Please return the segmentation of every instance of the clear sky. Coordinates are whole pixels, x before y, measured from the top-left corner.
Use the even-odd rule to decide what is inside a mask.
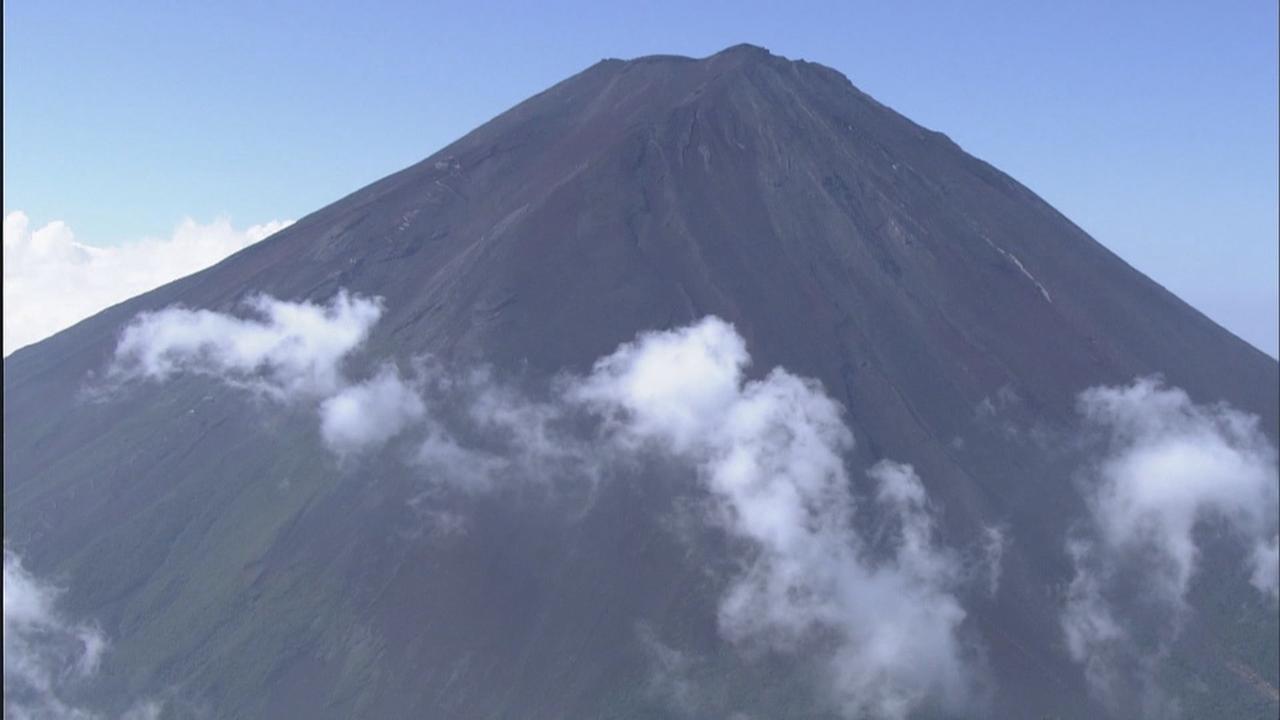
[[[833,66],[875,97],[1015,176],[1131,263],[1273,356],[1277,353],[1278,139],[1277,3],[1273,0],[1132,2],[840,2],[822,3],[704,2],[558,3],[283,2],[161,3],[6,0],[4,4],[4,212],[25,211],[33,225],[65,220],[83,242],[107,245],[168,234],[180,218],[229,218],[238,226],[298,217],[429,154],[523,98],[605,57],[668,53],[703,56],[741,41]]]

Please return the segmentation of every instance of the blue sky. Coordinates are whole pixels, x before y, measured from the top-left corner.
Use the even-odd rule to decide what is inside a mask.
[[[180,219],[228,217],[240,226],[303,215],[436,150],[509,106],[604,57],[667,53],[702,56],[742,41],[835,67],[866,92],[1015,176],[1131,263],[1264,350],[1277,354],[1278,129],[1276,2],[854,2],[801,4],[730,2],[635,2],[625,10],[587,2],[501,3],[116,3],[7,0],[4,5],[4,212],[25,211],[35,225],[63,219],[84,242],[107,245],[169,234]]]

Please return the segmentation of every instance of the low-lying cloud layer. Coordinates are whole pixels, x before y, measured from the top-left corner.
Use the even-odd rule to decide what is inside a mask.
[[[855,444],[840,407],[818,383],[776,368],[760,379],[747,379],[750,354],[734,327],[714,317],[671,331],[642,334],[596,362],[589,374],[558,377],[547,399],[535,400],[484,370],[450,371],[428,358],[412,358],[408,372],[388,361],[363,380],[349,378],[343,366],[362,346],[382,312],[381,301],[340,293],[325,305],[256,297],[244,316],[173,308],[139,317],[123,331],[109,377],[162,381],[182,372],[206,375],[275,402],[313,404],[320,438],[338,459],[355,461],[401,437],[414,449],[402,456],[437,483],[487,493],[501,482],[571,476],[595,478],[605,464],[658,453],[694,468],[709,508],[700,521],[729,537],[742,554],[718,604],[721,637],[753,658],[761,651],[796,654],[823,667],[824,697],[845,717],[903,718],[924,707],[959,713],[979,706],[984,677],[980,648],[965,641],[963,597],[997,594],[1003,554],[1012,540],[1001,527],[987,527],[980,546],[963,556],[941,545],[925,488],[911,466],[885,460],[866,471],[874,493],[860,499],[845,460]],[[1253,585],[1274,599],[1277,593],[1277,454],[1258,429],[1256,419],[1222,406],[1197,406],[1181,391],[1144,378],[1127,387],[1090,389],[1079,400],[1088,433],[1102,448],[1082,482],[1090,514],[1067,542],[1077,570],[1061,613],[1070,655],[1083,664],[1094,692],[1121,714],[1161,715],[1175,710],[1155,684],[1155,673],[1181,628],[1199,556],[1197,529],[1215,523],[1245,547]],[[662,686],[692,689],[672,672],[696,661],[668,647]],[[466,522],[450,514],[449,533],[462,532]],[[860,503],[873,503],[874,513],[854,513]],[[578,420],[598,429],[585,437]]]
[[[178,225],[169,239],[145,239],[115,247],[97,247],[77,242],[70,227],[59,220],[32,231],[28,216],[17,210],[6,215],[3,224],[3,291],[4,309],[3,354],[7,356],[16,349],[42,339],[112,305],[212,265],[230,255],[288,226],[292,221],[274,221],[238,230],[223,218],[204,225],[187,218]]]
[[[1156,684],[1155,673],[1180,631],[1188,612],[1187,595],[1201,555],[1197,531],[1210,526],[1223,529],[1245,548],[1253,585],[1273,599],[1277,594],[1277,453],[1259,429],[1257,418],[1223,406],[1195,405],[1184,392],[1147,377],[1124,387],[1097,387],[1080,394],[1079,409],[1092,432],[1104,438],[1105,452],[1084,480],[1090,516],[1068,547],[1077,567],[1062,620],[1070,652],[1084,665],[1093,690],[1117,711],[1151,717],[1166,717],[1178,710]]]
[[[553,400],[536,402],[478,370],[452,377],[428,362],[417,363],[410,380],[389,364],[365,381],[351,382],[342,371],[342,363],[363,341],[381,311],[379,302],[341,293],[327,306],[259,298],[250,303],[255,319],[177,308],[141,316],[123,332],[111,375],[163,380],[181,372],[204,374],[281,402],[300,397],[318,401],[320,436],[342,458],[377,448],[416,425],[420,439],[414,461],[479,490],[513,467],[538,476],[540,465],[589,473],[602,454],[630,455],[658,450],[694,464],[714,504],[710,522],[744,545],[750,558],[741,575],[731,580],[720,606],[720,628],[726,639],[749,650],[824,652],[829,697],[844,714],[899,718],[925,703],[957,708],[969,700],[974,677],[958,632],[965,615],[954,591],[961,579],[961,560],[937,545],[923,487],[909,466],[885,462],[870,470],[885,525],[875,531],[892,538],[891,547],[873,550],[854,526],[852,484],[843,460],[854,444],[839,407],[818,384],[778,369],[756,382],[744,377],[750,359],[744,342],[731,325],[713,317],[677,331],[644,334],[598,362],[589,376],[560,378]],[[431,395],[465,400],[461,418],[474,433],[494,435],[497,449],[470,447],[423,400]],[[606,441],[592,445],[574,441],[558,427],[573,414],[596,415]]]

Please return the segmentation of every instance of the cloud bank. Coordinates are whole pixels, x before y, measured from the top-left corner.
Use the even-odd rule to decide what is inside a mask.
[[[317,403],[321,439],[342,458],[373,449],[416,426],[418,449],[412,460],[440,477],[482,492],[503,476],[591,475],[604,456],[626,458],[657,450],[693,465],[712,503],[707,521],[734,539],[746,554],[741,573],[730,580],[719,605],[719,629],[726,640],[752,654],[763,649],[821,658],[826,696],[843,715],[900,718],[921,707],[963,708],[973,699],[974,659],[961,642],[960,627],[965,617],[956,592],[967,576],[961,559],[939,545],[924,488],[910,466],[884,461],[869,471],[881,524],[873,529],[855,527],[853,482],[843,461],[854,445],[840,406],[816,383],[777,368],[759,381],[745,378],[750,359],[745,343],[730,324],[713,317],[674,331],[643,334],[597,362],[588,375],[561,377],[550,400],[535,401],[480,370],[452,374],[421,358],[407,380],[394,365],[386,365],[369,379],[354,383],[342,373],[342,362],[363,343],[382,310],[379,302],[342,293],[325,306],[259,297],[249,303],[250,318],[174,307],[137,318],[122,334],[111,374],[162,381],[179,373],[204,374],[279,402],[307,399]],[[567,419],[586,414],[602,429],[598,442],[580,440],[564,429]],[[462,411],[441,413],[446,404]]]
[[[4,310],[3,355],[53,334],[112,305],[212,265],[230,255],[288,226],[292,221],[274,221],[238,230],[223,218],[204,225],[185,218],[167,239],[148,239],[113,247],[96,247],[78,242],[66,222],[53,221],[34,231],[25,212],[14,211],[5,216],[3,224],[3,290]]]
[[[927,707],[959,712],[977,703],[980,657],[960,632],[967,614],[958,598],[973,584],[990,597],[999,590],[1001,560],[1010,541],[1001,527],[985,527],[976,560],[940,546],[925,488],[910,466],[884,460],[866,472],[875,492],[861,502],[844,461],[855,444],[838,403],[818,383],[777,368],[758,380],[746,378],[751,356],[734,327],[714,317],[672,331],[644,333],[596,362],[589,374],[560,376],[549,399],[535,400],[482,368],[453,372],[427,358],[416,358],[408,375],[389,362],[361,381],[347,377],[343,363],[362,347],[382,313],[381,301],[340,292],[325,305],[255,297],[245,304],[245,316],[176,308],[139,316],[122,333],[109,377],[162,381],[181,373],[204,374],[273,402],[314,404],[321,441],[341,460],[379,449],[406,434],[417,449],[406,457],[438,483],[473,492],[490,492],[500,481],[597,476],[606,464],[657,452],[695,467],[710,510],[702,520],[735,540],[743,560],[718,603],[721,637],[751,655],[763,651],[801,654],[822,664],[827,696],[843,715],[900,718]],[[1276,453],[1251,417],[1224,406],[1201,406],[1153,378],[1126,386],[1092,388],[1078,399],[1086,430],[1104,449],[1082,484],[1090,514],[1067,541],[1076,570],[1060,618],[1069,653],[1085,667],[1092,691],[1122,714],[1164,715],[1177,711],[1155,683],[1156,671],[1180,631],[1200,553],[1197,530],[1212,523],[1246,546],[1250,580],[1262,594],[1277,597],[1279,536]],[[599,429],[593,438],[569,428],[585,416]],[[859,502],[873,503],[875,521],[855,520]]]
[[[1197,531],[1208,526],[1223,528],[1247,549],[1246,559],[1255,588],[1275,599],[1277,592],[1277,453],[1259,429],[1257,418],[1223,405],[1197,406],[1182,390],[1164,386],[1158,379],[1145,378],[1123,387],[1096,387],[1081,394],[1078,407],[1089,429],[1104,438],[1105,454],[1090,471],[1085,491],[1090,513],[1087,522],[1067,545],[1077,569],[1061,620],[1070,652],[1085,668],[1092,690],[1114,709],[1127,715],[1168,716],[1178,711],[1154,680],[1159,665],[1176,639],[1188,613],[1187,594],[1201,557]]]

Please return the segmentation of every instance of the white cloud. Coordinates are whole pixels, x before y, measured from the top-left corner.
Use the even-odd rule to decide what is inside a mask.
[[[33,231],[28,216],[17,210],[5,216],[3,224],[3,293],[4,307],[3,352],[6,356],[15,350],[49,336],[108,307],[202,269],[288,226],[293,221],[274,221],[237,231],[225,217],[204,225],[185,218],[168,239],[146,239],[114,247],[96,247],[77,242],[69,225],[57,220]]]
[[[106,646],[105,636],[93,625],[68,621],[56,608],[59,589],[40,581],[27,571],[16,554],[5,548],[3,562],[3,649],[5,716],[19,718],[91,718],[97,716],[68,702],[64,697],[68,687],[97,673]]]
[[[393,363],[384,365],[374,377],[354,384],[345,377],[342,363],[363,344],[383,312],[381,298],[366,298],[341,290],[326,304],[282,301],[262,294],[245,302],[249,317],[174,306],[137,316],[121,333],[107,376],[114,382],[142,379],[164,382],[173,376],[186,373],[213,377],[226,384],[278,402],[317,401],[321,436],[327,447],[341,458],[380,447],[426,415],[426,406],[413,383],[405,380]]]
[[[642,334],[635,342],[622,345],[613,353],[597,362],[590,377],[569,392],[573,399],[607,409],[621,409],[627,412],[626,418],[610,418],[616,423],[624,419],[625,439],[642,440],[661,434],[676,443],[675,450],[684,451],[708,438],[714,429],[711,425],[723,418],[726,411],[740,395],[743,369],[750,362],[745,344],[732,326],[714,317],[691,326],[670,332]]]
[[[340,393],[347,383],[342,373],[342,361],[362,344],[382,313],[381,300],[350,295],[343,289],[326,305],[282,301],[266,296],[256,296],[245,303],[253,317],[243,318],[220,312],[172,307],[138,316],[122,331],[108,375],[116,379],[142,378],[163,381],[178,373],[204,374],[281,401],[310,397],[321,398]]]
[[[3,561],[3,637],[4,717],[16,720],[100,720],[109,716],[74,700],[76,690],[95,676],[108,649],[107,637],[94,624],[69,620],[57,607],[60,589],[36,577],[25,568],[20,558],[6,546]],[[117,716],[121,720],[154,720],[160,716],[165,704],[157,699],[142,699]]]
[[[347,387],[323,401],[320,407],[322,437],[328,447],[343,456],[367,450],[374,450],[382,446],[410,425],[422,419],[426,413],[425,404],[414,388],[402,378],[398,370],[392,365],[386,365],[374,378]]]
[[[715,504],[714,522],[754,549],[753,559],[732,582],[720,604],[719,626],[726,638],[741,645],[814,653],[812,642],[835,644],[825,661],[832,698],[844,715],[900,718],[925,705],[960,708],[971,701],[975,678],[958,633],[965,614],[951,588],[960,580],[959,560],[937,546],[923,487],[909,466],[884,461],[870,470],[892,546],[877,554],[854,526],[851,483],[842,458],[854,444],[838,406],[817,383],[776,368],[762,380],[746,381],[744,371],[750,360],[743,341],[731,325],[711,317],[692,326],[668,332],[644,334],[597,363],[591,375],[571,390],[571,399],[592,406],[605,415],[614,435],[628,449],[647,443],[693,459]]]
[[[116,383],[139,379],[162,382],[182,373],[203,375],[280,403],[308,401],[317,403],[320,434],[325,445],[342,459],[379,448],[411,426],[424,421],[428,410],[418,387],[439,373],[419,366],[417,380],[407,380],[393,363],[384,364],[372,378],[354,383],[343,372],[344,361],[361,347],[382,314],[382,299],[360,297],[341,290],[326,304],[282,301],[262,294],[246,301],[247,318],[213,311],[171,307],[137,316],[122,332],[106,377]]]
[[[1278,484],[1276,451],[1259,430],[1257,418],[1223,405],[1197,406],[1181,389],[1165,387],[1158,379],[1144,378],[1124,387],[1095,387],[1081,394],[1079,408],[1090,429],[1103,435],[1108,447],[1088,479],[1089,522],[1068,546],[1077,568],[1062,619],[1070,652],[1084,664],[1094,692],[1114,707],[1155,717],[1174,711],[1155,681],[1155,670],[1180,631],[1187,611],[1186,596],[1199,562],[1196,528],[1210,522],[1226,528],[1249,549],[1244,561],[1252,567],[1254,585],[1275,597]]]

